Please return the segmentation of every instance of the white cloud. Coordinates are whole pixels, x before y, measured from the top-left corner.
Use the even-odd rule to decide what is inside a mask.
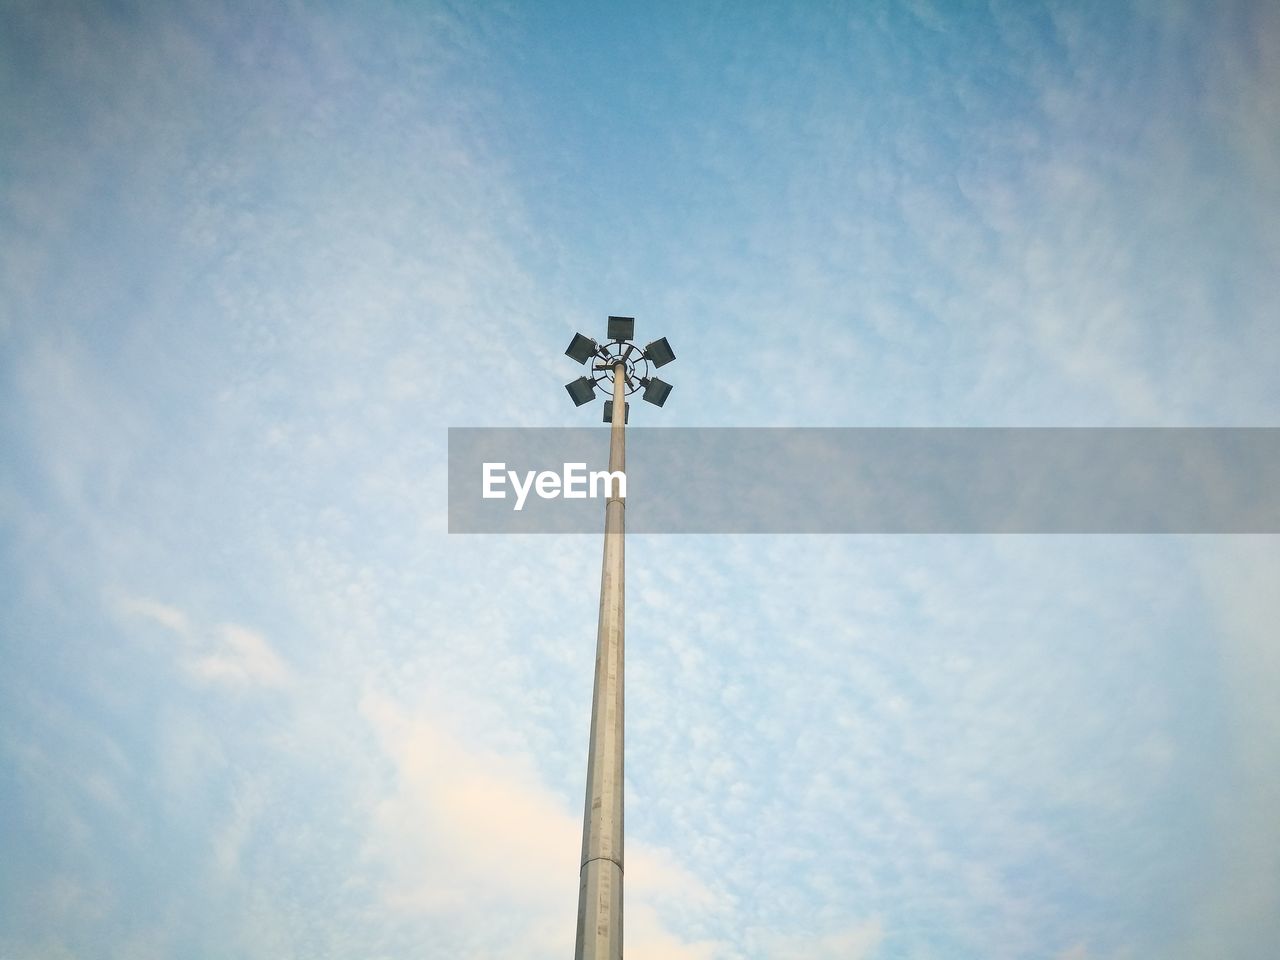
[[[769,954],[773,960],[872,960],[885,936],[880,918],[871,918],[834,932],[816,936],[799,936],[775,940]]]
[[[229,623],[210,628],[195,624],[187,613],[175,606],[142,596],[119,593],[109,595],[109,606],[126,624],[137,620],[162,626],[179,640],[174,653],[188,674],[202,682],[240,688],[259,687],[278,688],[288,686],[294,679],[293,671],[262,634],[245,626]]]
[[[651,904],[642,899],[629,896],[625,911],[624,952],[632,960],[710,960],[723,954],[725,943],[717,940],[704,940],[688,941],[673,934],[664,923],[658,910]]]
[[[260,633],[235,625],[225,625],[219,629],[220,640],[210,652],[197,656],[187,666],[194,676],[207,681],[241,687],[261,686],[278,687],[288,684],[292,677],[290,669]]]
[[[497,754],[459,738],[422,713],[410,713],[383,695],[368,694],[361,707],[393,767],[389,792],[374,805],[367,856],[385,868],[384,903],[401,914],[464,917],[480,952],[518,943],[524,956],[561,955],[572,949],[581,833],[581,818],[540,782],[529,758]],[[667,853],[629,839],[626,853],[627,955],[640,958],[710,958],[716,946],[712,941],[689,941],[674,933],[662,918],[661,904],[672,900],[713,910],[714,899],[704,885]],[[480,917],[500,908],[509,922],[489,930]]]
[[[236,790],[232,796],[230,817],[213,838],[214,866],[224,877],[234,879],[238,877],[243,853],[264,806],[260,790],[250,781]]]
[[[175,606],[165,604],[150,598],[122,595],[113,600],[116,612],[127,617],[135,617],[157,624],[182,637],[188,637],[191,632],[190,622],[186,614]]]

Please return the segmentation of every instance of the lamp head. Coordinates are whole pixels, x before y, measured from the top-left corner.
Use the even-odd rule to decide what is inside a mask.
[[[609,339],[623,342],[630,341],[634,335],[634,318],[609,316],[607,330]]]
[[[595,395],[595,383],[587,377],[582,377],[564,386],[576,406],[581,406],[593,400]]]
[[[584,363],[596,353],[598,346],[594,340],[579,333],[575,333],[571,342],[566,350],[565,354],[579,363]]]
[[[655,368],[659,368],[672,361],[676,358],[667,339],[664,337],[650,343],[644,348],[644,357],[652,362]]]
[[[659,407],[663,406],[672,389],[672,385],[657,378],[642,378],[641,382],[644,386],[643,399]]]

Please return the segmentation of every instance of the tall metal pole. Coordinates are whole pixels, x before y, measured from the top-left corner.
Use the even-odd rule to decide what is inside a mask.
[[[621,960],[623,937],[623,832],[624,655],[624,500],[612,482],[607,500],[587,780],[585,802],[575,960]],[[613,395],[609,471],[625,471],[626,366],[619,362],[613,367]]]
[[[581,860],[575,960],[621,960],[623,952],[623,872],[624,622],[624,495],[611,479],[607,499]],[[643,387],[643,400],[661,408],[673,387],[649,373],[675,360],[675,354],[665,336],[646,345],[643,350],[632,341],[635,321],[632,317],[608,317],[608,342],[603,345],[577,332],[564,353],[579,364],[591,362],[590,373],[564,386],[576,407],[592,402],[597,388],[606,389],[611,376],[612,402],[606,403],[605,414],[611,425],[609,473],[625,473],[625,426],[629,395]]]

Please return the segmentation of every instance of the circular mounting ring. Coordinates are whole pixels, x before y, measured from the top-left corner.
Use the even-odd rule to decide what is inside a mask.
[[[642,387],[641,380],[649,379],[651,372],[651,365],[644,353],[634,342],[614,340],[601,345],[598,351],[592,359],[592,378],[598,387],[608,396],[613,397],[613,368],[619,361],[625,365],[625,396],[630,396]]]

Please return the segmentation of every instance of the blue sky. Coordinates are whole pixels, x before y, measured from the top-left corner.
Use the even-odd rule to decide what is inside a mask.
[[[678,426],[1273,426],[1280,411],[1280,14],[1266,3],[915,3],[888,4],[6,4],[0,14],[0,953],[9,958],[556,957],[571,951],[599,556],[593,537],[449,537],[445,532],[446,428],[590,424],[563,396],[575,368],[560,354],[575,328],[599,336],[608,313],[635,314],[640,340],[667,334],[679,355],[666,408],[633,410],[634,422]],[[627,955],[635,959],[1269,958],[1280,939],[1279,551],[1275,537],[649,537],[630,540],[628,571]]]

